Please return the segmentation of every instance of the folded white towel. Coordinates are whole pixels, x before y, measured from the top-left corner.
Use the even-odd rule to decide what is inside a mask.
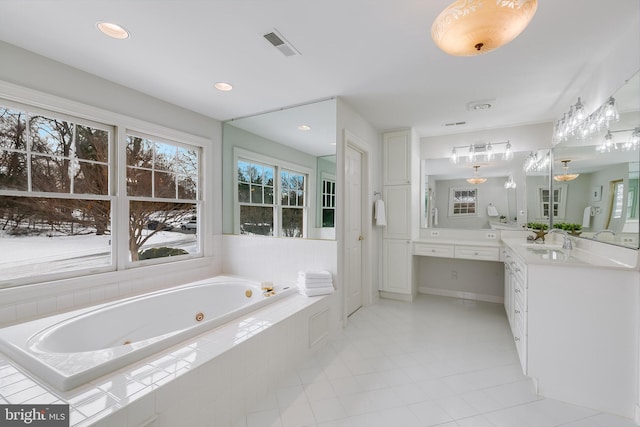
[[[332,276],[330,272],[325,270],[319,271],[298,271],[298,277],[304,280],[327,280],[332,281]]]
[[[332,294],[335,290],[332,286],[325,286],[327,287],[315,288],[310,288],[312,289],[298,287],[298,290],[300,294],[310,297],[312,296],[316,296]]]
[[[377,226],[386,226],[386,218],[385,205],[383,201],[379,199],[375,201],[374,206],[374,216],[375,222]]]
[[[583,215],[582,228],[586,228],[590,227],[591,217],[591,210],[592,210],[591,206],[586,206],[588,207],[584,208]]]
[[[321,287],[332,286],[332,282],[331,280],[319,279],[311,279],[303,280],[299,278],[297,282],[297,285],[309,288],[317,288]]]

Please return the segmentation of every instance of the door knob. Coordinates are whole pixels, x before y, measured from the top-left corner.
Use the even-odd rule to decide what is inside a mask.
[[[364,236],[360,235],[359,234],[358,240],[360,241],[364,240]]]

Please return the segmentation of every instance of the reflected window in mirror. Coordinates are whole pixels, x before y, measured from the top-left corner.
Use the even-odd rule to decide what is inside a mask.
[[[336,184],[335,176],[322,173],[322,203],[321,207],[322,225],[323,228],[335,226]]]
[[[553,198],[550,198],[549,188],[538,187],[538,206],[539,218],[543,218],[548,220],[551,210],[554,218],[561,220],[565,220],[566,206],[566,185],[556,186],[553,189]]]
[[[290,165],[282,165],[275,159],[268,159],[256,154],[260,159],[252,159],[246,155],[237,159],[236,186],[237,190],[236,207],[236,221],[239,234],[248,235],[276,236],[301,238],[306,236],[307,212],[308,172],[302,167],[298,170]]]
[[[468,187],[466,188],[450,188],[449,212],[449,216],[459,217],[460,216],[477,216],[477,194],[478,190],[475,188]]]

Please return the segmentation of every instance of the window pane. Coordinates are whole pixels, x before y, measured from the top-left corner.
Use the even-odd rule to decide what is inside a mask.
[[[141,196],[152,197],[152,171],[150,170],[140,169],[128,167],[127,170],[127,194],[130,196]]]
[[[109,133],[106,131],[89,127],[88,126],[78,125],[75,146],[75,153],[77,158],[84,160],[89,160],[97,162],[107,163],[109,158]]]
[[[178,176],[178,198],[182,199],[186,199],[197,200],[197,176]]]
[[[259,165],[252,165],[249,172],[250,178],[250,182],[254,184],[259,184],[263,183],[263,166]]]
[[[79,194],[89,194],[108,195],[109,190],[108,187],[108,173],[109,169],[107,165],[85,162],[78,162],[78,168],[74,180],[74,193]]]
[[[126,154],[127,158],[127,165],[132,166],[148,168],[152,168],[153,156],[153,141],[143,138],[127,135],[127,142]]]
[[[35,152],[70,158],[71,154],[71,145],[73,140],[74,124],[61,120],[51,119],[41,116],[33,116],[30,120],[30,137],[32,150]]]
[[[130,260],[135,261],[145,259],[166,257],[194,253],[198,252],[197,238],[195,233],[198,228],[196,211],[197,207],[194,203],[155,202],[137,201],[129,201],[129,240]]]
[[[33,155],[31,162],[32,186],[32,191],[70,193],[70,184],[69,169],[70,163],[69,159],[59,158],[55,158],[47,156],[43,156]]]
[[[154,197],[163,198],[177,198],[175,182],[175,175],[172,173],[160,172],[156,171],[154,174]]]
[[[171,171],[175,169],[175,164],[177,152],[177,148],[176,146],[163,143],[155,143],[155,156],[154,165],[155,169],[163,170],[167,171]]]
[[[264,203],[267,204],[274,204],[274,191],[273,187],[266,186],[264,190]]]
[[[272,187],[274,186],[274,168],[269,167],[265,167],[264,170],[264,184]]]
[[[22,153],[11,151],[6,151],[2,150],[0,153],[0,189],[27,190],[28,181],[27,168],[27,158],[26,153]]]
[[[251,235],[256,235],[273,236],[273,207],[249,206],[240,206],[240,234]]]
[[[334,209],[323,209],[322,212],[322,227],[334,227]]]
[[[251,185],[251,203],[262,204],[263,202],[263,187],[259,185]]]
[[[198,163],[198,153],[196,150],[192,150],[181,147],[177,147],[177,152],[176,167],[175,171],[180,174],[193,176],[197,176],[199,170]]]
[[[297,208],[282,208],[282,235],[285,237],[303,237],[303,209]]]
[[[26,150],[26,113],[6,107],[0,107],[0,148],[4,148],[20,150]]]
[[[250,185],[245,183],[239,183],[238,194],[239,198],[239,202],[244,203],[249,203],[250,201]]]
[[[248,182],[250,181],[248,173],[249,169],[249,164],[246,162],[239,160],[238,163],[238,181],[241,182]]]
[[[110,202],[105,200],[83,200],[0,196],[0,217],[4,225],[4,232],[0,234],[0,245],[3,249],[0,261],[0,281],[11,281],[17,278],[106,266],[111,264],[111,209]]]

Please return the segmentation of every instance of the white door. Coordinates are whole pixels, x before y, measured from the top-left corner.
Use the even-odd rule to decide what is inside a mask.
[[[347,315],[351,314],[362,306],[363,268],[363,251],[362,247],[364,238],[362,232],[362,202],[363,198],[362,191],[362,153],[347,145],[345,162],[346,194],[345,218],[346,230],[346,267]]]

